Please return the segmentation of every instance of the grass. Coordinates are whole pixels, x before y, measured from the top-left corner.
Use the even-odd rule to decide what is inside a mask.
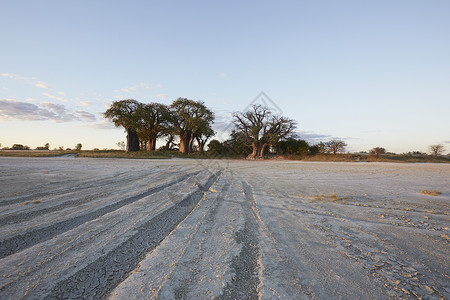
[[[120,158],[143,159],[168,159],[174,157],[181,158],[204,159],[242,159],[243,157],[236,155],[222,155],[212,154],[207,152],[203,153],[195,152],[187,155],[183,154],[178,151],[147,151],[127,152],[120,150],[85,150],[81,151],[69,150],[0,150],[0,156],[19,157],[56,157],[69,154],[73,154],[79,157],[104,158]],[[268,157],[267,159],[273,158],[278,159],[327,162],[393,162],[416,163],[450,163],[450,157],[446,156],[435,157],[431,156],[416,156],[400,154],[398,155],[383,155],[378,158],[372,156],[357,154],[319,154],[317,155],[291,155],[279,156],[273,155]]]
[[[416,156],[400,154],[396,155],[383,155],[378,158],[374,156],[365,155],[357,154],[319,154],[315,155],[287,155],[281,156],[285,159],[290,160],[294,160],[326,162],[387,162],[410,163],[450,163],[450,157],[442,156],[438,157],[430,156]]]
[[[315,194],[312,196],[311,203],[318,202],[318,201],[325,202],[329,201],[338,203],[347,204],[346,199],[349,199],[340,197],[336,194],[332,193],[328,195],[325,195],[321,193],[319,194]]]
[[[37,200],[33,200],[32,203],[34,204],[38,204],[42,202],[38,200]],[[23,205],[27,205],[31,203],[29,202],[24,202]]]
[[[421,193],[425,195],[436,196],[441,195],[442,193],[442,192],[435,190],[422,190]]]
[[[50,150],[1,150],[0,152],[0,156],[13,157],[56,157],[68,154],[75,154],[78,152],[74,151],[70,151]]]

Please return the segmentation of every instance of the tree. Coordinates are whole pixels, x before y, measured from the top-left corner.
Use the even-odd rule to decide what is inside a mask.
[[[126,147],[125,143],[122,141],[118,142],[116,144],[119,148],[120,149],[124,151],[125,151]]]
[[[114,101],[104,114],[105,118],[106,118],[112,121],[116,127],[123,127],[127,134],[127,146],[126,151],[129,152],[135,151],[139,151],[139,140],[137,132],[139,125],[139,114],[138,112],[142,104],[132,99],[124,100]]]
[[[381,154],[386,154],[386,149],[381,147],[376,147],[372,149],[369,152],[370,155],[374,156],[378,159]]]
[[[75,146],[75,150],[77,151],[81,151],[82,147],[82,145],[83,144],[79,143]]]
[[[139,116],[139,122],[138,133],[142,138],[146,140],[147,148],[148,152],[156,149],[156,142],[157,138],[161,136],[169,126],[170,122],[170,113],[169,109],[166,105],[158,103],[149,103],[141,106],[138,112]]]
[[[436,157],[440,155],[445,151],[444,146],[445,145],[439,144],[435,145],[431,145],[429,148],[431,154]]]
[[[309,146],[308,150],[308,154],[311,155],[317,155],[321,150],[319,145],[311,145],[313,146]]]
[[[277,145],[277,149],[279,154],[297,154],[304,155],[308,153],[309,146],[307,142],[303,140],[299,139],[292,138],[288,138],[288,139],[281,141],[279,141]]]
[[[347,145],[344,141],[340,140],[333,140],[324,144],[325,146],[326,152],[331,153],[333,153],[335,156],[338,152],[342,152],[346,149],[345,148]]]
[[[270,145],[275,145],[280,140],[289,136],[296,127],[295,121],[282,116],[276,116],[271,113],[268,108],[258,104],[254,104],[248,111],[240,113],[235,113],[233,116],[233,122],[243,141],[252,151],[248,158],[263,158],[265,148]]]
[[[206,126],[210,126],[214,119],[214,113],[206,107],[203,102],[191,100],[184,98],[179,98],[171,104],[172,116],[173,132],[179,136],[179,151],[185,154],[188,154],[192,152],[192,146],[195,135],[202,128]]]
[[[224,154],[222,153],[223,149],[223,146],[221,142],[217,140],[214,139],[213,141],[212,139],[208,145],[208,152],[212,154],[219,155]]]
[[[49,142],[48,144],[47,142],[44,146],[45,149],[48,150],[49,150],[50,146]]]
[[[251,148],[247,146],[244,142],[245,138],[243,133],[235,130],[231,130],[233,131],[230,134],[230,138],[222,143],[223,147],[222,153],[228,155],[245,157],[250,155],[252,151],[251,152]]]
[[[21,144],[13,144],[12,148],[10,149],[15,150],[28,150],[30,149],[28,145],[27,147],[25,144],[25,146]]]
[[[206,120],[205,120],[199,124],[201,125],[193,131],[193,135],[195,138],[197,142],[198,146],[198,151],[202,153],[204,152],[204,147],[206,143],[209,138],[215,135],[215,133],[210,124],[211,123]]]

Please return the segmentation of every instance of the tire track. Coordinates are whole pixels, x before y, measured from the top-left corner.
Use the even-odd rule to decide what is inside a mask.
[[[108,188],[111,185],[117,185],[117,179],[113,181],[111,180],[104,182],[102,188],[102,192],[98,192],[93,194],[88,194],[84,197],[80,199],[71,200],[65,201],[58,205],[53,206],[35,210],[12,214],[5,216],[0,219],[0,226],[2,226],[10,224],[14,224],[27,221],[39,216],[49,213],[61,210],[68,208],[77,206],[82,205],[100,197],[106,197],[112,194],[118,192]],[[97,190],[100,188],[97,186],[93,186],[90,184],[86,187],[79,185],[76,187],[82,188],[84,193],[90,193],[86,190],[92,189]],[[121,188],[128,183],[136,181],[136,177],[130,177],[120,181]],[[145,176],[154,175],[153,173],[148,173],[150,174],[145,174]],[[165,177],[169,177],[174,174],[164,174],[169,176],[163,176]],[[68,194],[74,191],[67,191]],[[154,180],[155,178],[151,178],[148,180]],[[162,178],[157,178],[159,180]],[[33,197],[34,199],[37,197]]]
[[[50,192],[34,192],[28,195],[24,195],[0,201],[0,207],[15,204],[32,200],[38,198],[49,196],[55,196],[77,191],[81,188],[85,189],[92,188],[97,188],[100,186],[111,184],[115,182],[117,178],[126,174],[126,171],[112,176],[95,180],[88,180],[77,184],[67,188],[65,187],[59,189],[53,190]],[[64,184],[65,182],[58,182],[49,184],[50,185]],[[52,190],[48,186],[47,189]],[[70,182],[70,179],[65,181]]]
[[[181,176],[175,180],[150,189],[143,193],[124,199],[81,216],[77,216],[63,221],[49,225],[49,226],[26,232],[26,233],[14,236],[1,242],[0,247],[0,259],[50,239],[57,235],[72,229],[106,214],[114,211],[126,205],[130,204],[150,195],[160,191],[170,186],[178,183],[192,176],[198,175],[201,171],[196,171],[198,172],[191,173]]]
[[[197,228],[190,240],[192,244],[186,250],[185,248],[183,256],[179,262],[183,265],[195,265],[194,269],[190,267],[183,270],[177,270],[177,274],[181,277],[179,280],[182,284],[177,285],[174,289],[174,297],[177,299],[189,299],[190,287],[195,286],[195,284],[199,279],[197,275],[200,261],[201,262],[205,255],[204,250],[207,239],[211,234],[218,211],[223,204],[224,196],[228,191],[231,185],[231,182],[225,182],[222,187],[218,196],[214,199],[205,215],[197,224]],[[164,297],[162,293],[163,290],[161,285],[158,294],[158,298],[162,298]],[[196,254],[192,256],[192,252]]]
[[[190,194],[177,204],[169,208],[157,216],[135,229],[136,233],[131,237],[112,251],[87,266],[71,276],[57,283],[51,292],[45,299],[81,298],[86,299],[103,299],[138,266],[139,262],[146,256],[146,254],[158,246],[164,238],[178,226],[195,207],[202,198],[204,193],[209,189],[216,180],[222,171],[218,172],[210,176],[206,184]]]
[[[259,247],[258,232],[259,227],[253,212],[252,206],[255,206],[253,194],[249,185],[242,181],[242,188],[246,201],[240,202],[245,218],[244,228],[237,232],[235,238],[237,243],[243,245],[240,254],[231,261],[231,266],[234,270],[235,275],[231,282],[227,284],[218,299],[259,299],[258,288],[260,284],[258,260],[260,251]]]

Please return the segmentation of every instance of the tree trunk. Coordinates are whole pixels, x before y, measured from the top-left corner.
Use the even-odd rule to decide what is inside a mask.
[[[130,128],[127,128],[127,147],[126,151],[129,152],[139,151],[140,150],[139,139],[137,134],[136,131]]]
[[[264,157],[264,153],[265,149],[269,144],[263,144],[259,146],[258,152],[257,154],[258,158],[262,159]]]
[[[184,154],[189,154],[190,152],[190,148],[188,147],[192,146],[191,143],[191,139],[192,133],[188,131],[187,131],[183,134],[185,135],[180,135],[180,142],[179,151]]]
[[[206,140],[204,140],[204,141],[199,138],[195,139],[197,140],[198,146],[198,150],[200,153],[204,153],[204,147],[206,143]]]
[[[174,139],[173,135],[170,135],[168,138],[167,142],[166,140],[165,150],[170,150],[172,148],[171,145],[173,143],[173,139]]]
[[[187,153],[192,153],[193,151],[193,145],[194,137],[192,134],[189,140],[188,149],[189,152]]]
[[[258,153],[258,144],[256,143],[252,143],[252,152],[248,157],[248,158],[253,159],[255,159]]]
[[[156,137],[148,137],[147,144],[147,151],[152,151],[156,150]]]

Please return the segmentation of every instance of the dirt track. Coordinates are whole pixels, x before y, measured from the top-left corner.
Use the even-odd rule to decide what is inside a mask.
[[[207,298],[230,299],[299,299],[356,299],[416,298],[433,299],[450,298],[449,261],[450,165],[438,164],[330,163],[168,160],[81,159],[77,158],[0,158],[0,299],[17,299],[109,298],[116,299],[200,299]],[[439,190],[443,194],[435,197],[420,194],[423,189]]]

